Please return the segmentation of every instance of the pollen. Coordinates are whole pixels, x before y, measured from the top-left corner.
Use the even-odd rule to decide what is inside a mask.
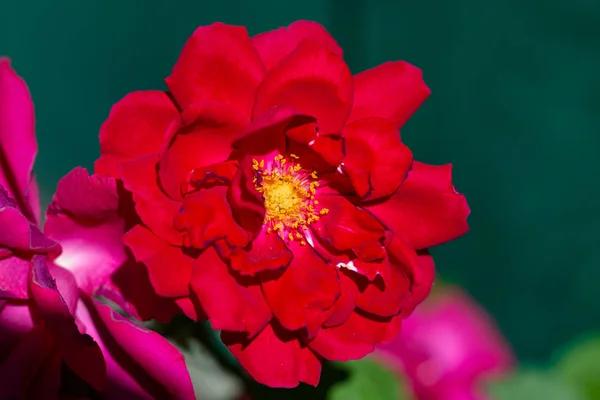
[[[289,159],[279,154],[269,163],[264,160],[253,160],[252,168],[256,171],[254,182],[256,189],[262,194],[266,211],[264,222],[268,233],[274,232],[287,241],[296,241],[303,245],[307,244],[304,233],[310,224],[318,220],[329,211],[325,208],[319,208],[315,196],[319,184],[317,172],[304,170],[298,161],[299,157],[293,154],[289,154]]]

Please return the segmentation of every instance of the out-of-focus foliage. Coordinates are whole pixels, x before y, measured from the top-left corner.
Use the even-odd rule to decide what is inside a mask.
[[[600,336],[577,341],[570,345],[558,360],[556,366],[556,370],[563,380],[572,384],[578,387],[588,400],[600,400]]]
[[[498,400],[586,400],[580,394],[576,386],[564,380],[556,372],[550,372],[530,370],[520,371],[503,381],[495,383],[490,386],[490,393],[493,399]]]

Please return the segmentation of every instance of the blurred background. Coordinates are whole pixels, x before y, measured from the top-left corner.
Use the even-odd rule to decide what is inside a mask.
[[[250,1],[150,0],[52,1],[1,2],[0,8],[0,54],[11,57],[15,69],[28,83],[36,106],[39,153],[36,170],[46,203],[50,200],[58,179],[77,164],[91,168],[99,153],[97,131],[114,103],[130,91],[161,88],[184,43],[197,26],[219,21],[246,26],[251,34],[284,26],[297,19],[310,19],[322,23],[344,48],[346,60],[355,73],[389,60],[406,60],[422,69],[432,95],[404,128],[403,137],[419,161],[435,164],[453,163],[455,187],[467,196],[472,210],[469,235],[433,251],[440,278],[461,286],[492,315],[523,365],[542,367],[554,362],[557,350],[600,329],[600,199],[600,1],[508,0],[485,2],[473,0],[433,1],[354,0]]]

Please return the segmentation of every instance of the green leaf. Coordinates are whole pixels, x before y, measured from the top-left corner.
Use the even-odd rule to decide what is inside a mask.
[[[405,388],[404,384],[400,375],[387,369],[382,365],[372,359],[367,358],[361,360],[338,364],[339,367],[348,371],[349,375],[347,379],[335,385],[328,391],[328,400],[409,400],[411,397]]]
[[[569,382],[563,381],[559,375],[553,372],[535,371],[520,371],[504,380],[492,383],[489,387],[489,392],[495,400],[586,400],[579,393],[576,387]]]
[[[600,336],[582,341],[570,346],[559,359],[556,365],[556,371],[565,380],[575,385],[586,395],[586,399],[591,400],[600,400]]]

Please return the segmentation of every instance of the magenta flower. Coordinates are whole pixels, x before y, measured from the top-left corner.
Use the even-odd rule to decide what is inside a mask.
[[[401,333],[395,341],[378,347],[376,356],[408,377],[415,396],[422,400],[482,400],[487,398],[481,389],[485,380],[495,378],[509,372],[512,368],[514,361],[512,350],[491,319],[467,294],[458,289],[451,288],[433,295],[414,311],[412,315],[404,321]]]
[[[102,291],[113,294],[114,299],[123,299],[114,280],[108,280],[127,265],[127,256],[120,241],[125,220],[119,213],[117,186],[114,180],[91,177],[82,169],[75,169],[61,181],[48,215],[47,236],[43,235],[38,226],[40,214],[38,188],[31,174],[37,148],[34,131],[33,106],[26,85],[11,68],[8,60],[0,58],[0,203],[0,392],[3,398],[36,399],[85,398],[98,391],[103,399],[195,399],[183,356],[165,338],[122,317],[91,296]],[[63,253],[58,242],[64,242]],[[125,308],[129,303],[119,301]]]

